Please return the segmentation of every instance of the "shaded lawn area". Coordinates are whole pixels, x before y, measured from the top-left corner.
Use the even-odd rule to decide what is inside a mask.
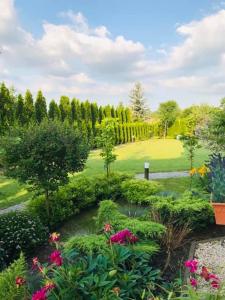
[[[13,180],[3,176],[0,176],[0,209],[6,208],[10,206],[14,205],[27,201],[32,196],[31,192],[29,192],[21,185],[15,180]]]
[[[112,165],[112,171],[119,172],[125,172],[131,174],[143,173],[144,162],[150,162],[150,172],[180,171],[185,170],[189,170],[189,162],[186,154],[180,141],[172,139],[154,139],[152,140],[142,141],[119,146],[116,147],[115,153],[117,156],[117,160]],[[103,161],[99,154],[100,154],[99,149],[91,152],[85,169],[82,173],[93,176],[104,172],[104,166]],[[208,157],[209,152],[203,148],[199,148],[196,153],[194,164],[197,167],[201,166]]]

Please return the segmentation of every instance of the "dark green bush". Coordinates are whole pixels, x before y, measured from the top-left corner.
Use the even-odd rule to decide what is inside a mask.
[[[72,180],[68,185],[63,188],[65,190],[66,196],[68,199],[72,200],[73,203],[75,207],[76,208],[80,209],[88,207],[96,203],[95,188],[94,182],[93,180],[83,176],[80,176]]]
[[[19,259],[14,262],[6,269],[0,273],[0,299],[9,300],[22,300],[27,299],[26,294],[26,286],[20,286],[18,289],[15,283],[16,279],[16,277],[21,277],[26,278],[27,273],[25,259],[23,255],[20,255]]]
[[[74,205],[71,199],[68,197],[66,192],[64,188],[62,188],[56,193],[52,196],[50,197],[49,202],[50,217],[48,219],[47,217],[47,213],[46,204],[44,196],[40,196],[31,200],[27,206],[27,210],[33,214],[39,216],[42,221],[45,225],[50,227],[52,229],[67,219],[72,216],[79,211]]]
[[[163,233],[165,229],[163,225],[153,222],[147,221],[143,221],[136,218],[130,218],[124,215],[119,212],[117,204],[110,200],[101,201],[96,220],[97,225],[99,229],[103,228],[104,224],[109,223],[112,225],[115,231],[123,230],[125,228],[129,229],[135,234],[143,238],[147,238],[158,239]]]
[[[44,241],[46,241],[48,233],[47,228],[43,226],[39,218],[24,212],[11,212],[13,213],[4,214],[0,215],[0,242],[4,257],[3,258],[4,262],[7,264],[11,262],[18,257],[22,250],[25,254],[28,254],[38,246],[43,244]],[[3,264],[0,268],[5,266]]]
[[[152,195],[155,195],[160,190],[160,186],[157,182],[144,180],[136,179],[132,179],[128,180],[125,180],[122,184],[121,186],[123,198],[128,201],[132,203],[139,203],[144,199]]]

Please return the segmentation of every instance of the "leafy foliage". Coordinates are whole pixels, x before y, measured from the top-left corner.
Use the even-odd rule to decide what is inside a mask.
[[[109,248],[106,237],[103,235],[90,234],[92,235],[89,235],[75,236],[69,239],[64,246],[66,250],[71,250],[73,249],[81,253],[88,254],[99,253],[103,253]]]
[[[26,294],[27,294],[26,290],[26,286],[20,286],[18,289],[15,283],[17,277],[21,277],[26,278],[27,273],[26,269],[26,265],[24,256],[21,254],[19,258],[6,269],[0,273],[0,299],[11,300],[22,300],[26,299]]]
[[[225,157],[220,154],[214,154],[216,153],[212,154],[210,158],[210,162],[207,165],[209,171],[206,175],[207,181],[206,179],[207,187],[206,185],[207,190],[211,192],[213,197],[212,198],[213,201],[218,202],[225,202]]]
[[[46,240],[48,231],[42,224],[39,218],[24,212],[11,212],[13,213],[4,214],[0,215],[0,244],[3,251],[3,263],[5,264],[0,265],[0,270],[6,264],[11,262],[18,257],[22,250],[25,254],[29,253],[37,247],[37,246],[42,245],[45,240]]]

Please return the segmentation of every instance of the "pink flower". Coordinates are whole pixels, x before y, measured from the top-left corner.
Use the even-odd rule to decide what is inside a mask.
[[[52,263],[58,266],[61,266],[63,262],[63,260],[61,256],[61,252],[57,250],[55,250],[55,251],[51,253],[50,258],[51,263]]]
[[[104,227],[104,232],[110,232],[112,230],[112,226],[109,224],[105,224]]]
[[[32,295],[32,300],[47,300],[46,290],[43,288],[40,290],[39,290]]]
[[[128,229],[124,229],[124,230],[118,232],[110,237],[110,242],[113,243],[121,244],[130,243],[134,243],[139,239],[136,236],[131,233]]]
[[[196,279],[191,277],[190,279],[190,283],[193,287],[197,287],[198,282],[197,281]]]
[[[38,269],[40,272],[43,272],[43,268],[40,263],[38,259],[38,257],[34,257],[32,260],[33,263],[32,268],[34,270]]]
[[[194,259],[195,260],[189,260],[185,262],[185,266],[188,268],[191,273],[195,273],[197,270],[198,265],[198,261]]]

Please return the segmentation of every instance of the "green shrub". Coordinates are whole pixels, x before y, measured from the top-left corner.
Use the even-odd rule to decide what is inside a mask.
[[[68,185],[64,187],[66,195],[66,197],[72,201],[75,207],[75,208],[82,209],[90,206],[96,203],[95,189],[94,182],[93,180],[83,176],[79,176],[73,180]]]
[[[135,234],[141,237],[145,238],[149,238],[158,239],[163,233],[165,229],[163,225],[153,222],[147,221],[143,221],[136,218],[130,218],[124,215],[119,212],[117,204],[110,200],[101,201],[96,220],[97,225],[99,229],[103,228],[104,224],[109,223],[112,225],[115,231],[123,230],[125,228],[129,229]]]
[[[167,197],[156,195],[151,195],[153,196],[149,196],[143,199],[138,200],[137,203],[141,205],[151,206],[158,202],[160,202],[162,200],[169,201],[174,199],[174,197],[172,196],[167,196]]]
[[[66,242],[65,247],[66,250],[70,250],[74,249],[82,253],[87,254],[97,253],[101,253],[107,250],[109,246],[107,243],[107,238],[103,235],[90,234],[90,235],[75,236],[71,238]]]
[[[4,214],[0,215],[0,241],[1,247],[4,251],[3,252],[4,257],[3,258],[4,262],[7,264],[11,262],[18,257],[21,251],[22,251],[26,254],[30,253],[33,250],[38,246],[43,244],[44,241],[46,241],[48,232],[41,222],[39,218],[29,214],[25,212],[10,212],[12,213]]]
[[[49,206],[50,216],[51,217],[47,218],[47,212],[45,198],[44,196],[40,196],[31,200],[27,206],[27,210],[33,214],[39,216],[42,221],[45,225],[50,227],[52,229],[79,211],[75,207],[73,203],[69,198],[66,193],[64,189],[60,189],[60,190],[51,197],[50,196],[49,202]]]
[[[197,229],[205,227],[214,221],[212,208],[208,200],[200,198],[199,194],[194,192],[188,192],[183,194],[183,196],[179,199],[173,200],[175,199],[169,199],[161,198],[161,200],[154,203],[153,207],[160,215],[162,219],[165,223],[169,220],[173,220],[173,222],[181,225],[185,224],[189,224],[192,229]]]
[[[132,203],[138,203],[140,202],[144,199],[159,192],[160,188],[160,186],[157,182],[144,180],[136,179],[131,179],[123,182],[121,186],[122,192],[124,199]]]
[[[16,279],[16,277],[21,277],[26,278],[26,265],[25,260],[23,255],[20,255],[19,259],[14,262],[6,269],[0,273],[0,299],[9,300],[23,300],[27,299],[26,296],[26,286],[20,286],[18,289],[15,283]]]
[[[111,174],[110,177],[102,176],[104,175],[94,177],[93,179],[95,183],[95,189],[96,199],[99,201],[106,199],[119,200],[123,197],[122,193],[121,186],[124,181],[128,179],[131,179],[131,176],[126,174]]]

